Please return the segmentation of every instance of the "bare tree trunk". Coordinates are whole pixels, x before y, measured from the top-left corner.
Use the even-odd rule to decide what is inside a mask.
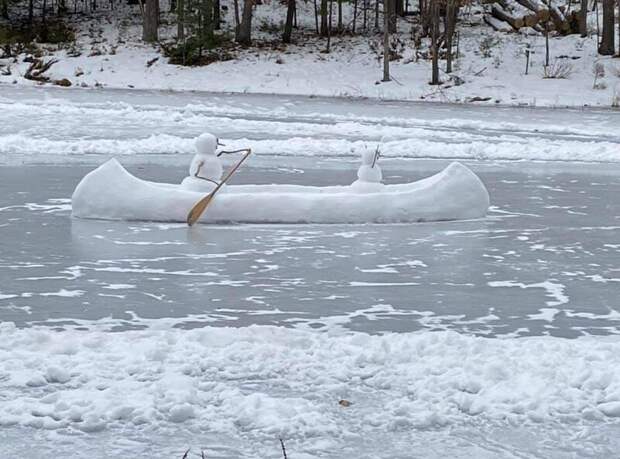
[[[201,5],[202,25],[203,23],[201,38],[203,44],[213,45],[214,35],[214,0],[202,0]]]
[[[598,0],[594,0],[594,8],[596,19],[596,33],[597,45],[601,44],[600,43],[600,28],[599,17]]]
[[[380,30],[379,29],[379,0],[375,0],[375,9],[374,26],[376,31]]]
[[[391,81],[390,78],[389,66],[390,58],[390,9],[389,4],[392,2],[389,0],[384,0],[383,7],[383,14],[384,18],[383,31],[383,77],[382,81],[387,82]]]
[[[143,23],[143,40],[146,42],[158,42],[158,32],[159,10],[159,0],[145,0],[144,4]]]
[[[431,39],[432,61],[432,75],[430,85],[439,85],[439,67],[438,63],[439,57],[438,49],[439,27],[439,7],[438,0],[430,0],[431,26]]]
[[[587,35],[587,14],[588,10],[587,3],[588,5],[588,0],[581,0],[581,10],[579,16],[579,29],[581,37],[586,37]]]
[[[446,73],[452,73],[452,57],[453,39],[456,27],[457,16],[458,12],[458,7],[455,0],[447,0],[446,19],[446,47],[447,51],[446,62]]]
[[[333,0],[329,0],[329,10],[328,19],[327,34],[327,38],[326,51],[328,54],[331,50],[331,38],[332,24],[333,4]]]
[[[342,32],[343,28],[342,9],[342,0],[338,0],[338,23],[337,28],[338,32]]]
[[[358,0],[354,0],[353,19],[352,29],[352,33],[355,34],[356,30],[356,25],[358,13]]]
[[[246,45],[251,45],[251,25],[253,10],[253,0],[244,0],[243,9],[242,19],[237,31],[236,41],[241,44]]]
[[[320,7],[321,24],[320,25],[320,35],[324,37],[328,36],[328,0],[321,0]]]
[[[603,55],[613,55],[615,52],[615,21],[614,0],[603,0],[603,22],[601,42],[599,48],[599,53]]]
[[[397,24],[396,7],[396,0],[384,0],[384,3],[387,3],[387,9],[389,21],[388,23],[389,27],[389,33],[396,33]]]
[[[314,12],[315,22],[316,32],[318,36],[320,33],[319,22],[319,18],[318,20],[319,14],[318,9],[317,0],[313,0],[314,6]]]
[[[363,29],[365,33],[367,29],[367,24],[368,16],[367,12],[369,4],[369,1],[367,0],[363,0]]]
[[[177,14],[177,39],[182,42],[185,38],[185,30],[184,25],[185,7],[184,0],[177,0],[176,10]]]
[[[293,24],[293,20],[296,7],[296,0],[288,0],[286,21],[283,34],[282,39],[284,43],[290,43],[291,39]]]
[[[549,66],[550,57],[549,40],[549,23],[547,20],[545,23],[544,33],[545,37],[545,67]]]
[[[213,0],[213,21],[214,29],[216,30],[220,30],[221,26],[221,15],[220,10],[221,12],[221,7],[220,0]]]
[[[235,25],[234,24],[235,35],[237,35],[240,24],[239,5],[238,0],[233,0]]]
[[[429,36],[432,23],[432,12],[431,14],[432,7],[432,2],[436,0],[419,0],[420,16],[422,27],[422,36],[425,37]]]
[[[34,17],[34,0],[29,0],[28,7],[28,20],[29,28],[32,29]]]
[[[406,4],[404,0],[396,0],[395,9],[396,14],[404,18],[406,9]]]

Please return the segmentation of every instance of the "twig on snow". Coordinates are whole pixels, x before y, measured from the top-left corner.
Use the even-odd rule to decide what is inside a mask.
[[[284,459],[288,459],[287,456],[287,455],[284,442],[282,438],[279,439],[281,446]]]

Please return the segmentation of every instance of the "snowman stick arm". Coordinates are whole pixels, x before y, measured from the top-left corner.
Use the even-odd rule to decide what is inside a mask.
[[[218,158],[224,154],[227,154],[242,153],[242,152],[247,154],[247,153],[251,151],[251,149],[247,148],[243,149],[227,151],[220,151],[217,155]]]
[[[216,184],[214,185],[219,185],[219,182],[216,181],[208,178],[197,175],[199,174],[201,169],[204,164],[204,161],[201,161],[198,166],[197,169],[196,173],[194,175],[195,178],[207,181]]]
[[[199,176],[200,171],[203,165],[204,165],[204,161],[200,161],[197,167],[196,171],[194,175],[197,178],[203,178]]]
[[[373,162],[371,168],[374,168],[377,161],[380,155],[380,151],[379,146],[377,146],[373,160]]]

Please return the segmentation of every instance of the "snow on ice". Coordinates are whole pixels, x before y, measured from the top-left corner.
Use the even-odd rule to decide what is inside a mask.
[[[176,328],[170,319],[153,320],[146,329],[111,332],[105,324],[92,323],[56,330],[45,327],[18,328],[9,323],[0,324],[0,389],[0,426],[20,425],[46,429],[77,429],[85,432],[143,425],[162,428],[169,423],[184,423],[202,430],[260,437],[281,436],[288,438],[343,438],[359,429],[364,432],[410,428],[433,428],[461,423],[472,419],[513,421],[517,423],[604,421],[620,416],[620,342],[617,337],[583,337],[575,340],[546,337],[511,339],[488,339],[447,332],[391,333],[380,335],[341,331],[317,332],[266,326],[238,328],[209,327],[190,330]],[[343,398],[352,401],[351,417],[342,417],[337,401]]]

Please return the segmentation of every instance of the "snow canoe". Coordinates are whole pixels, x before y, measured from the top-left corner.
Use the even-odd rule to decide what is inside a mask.
[[[392,185],[358,183],[348,186],[317,187],[290,185],[229,185],[222,189],[199,221],[205,223],[396,223],[471,219],[484,217],[489,207],[489,195],[483,183],[472,171],[460,163],[454,162],[437,174],[415,182]],[[206,193],[187,190],[177,185],[145,181],[133,176],[115,159],[111,159],[85,176],[77,186],[72,197],[72,216],[79,218],[113,220],[185,222],[189,211]]]

